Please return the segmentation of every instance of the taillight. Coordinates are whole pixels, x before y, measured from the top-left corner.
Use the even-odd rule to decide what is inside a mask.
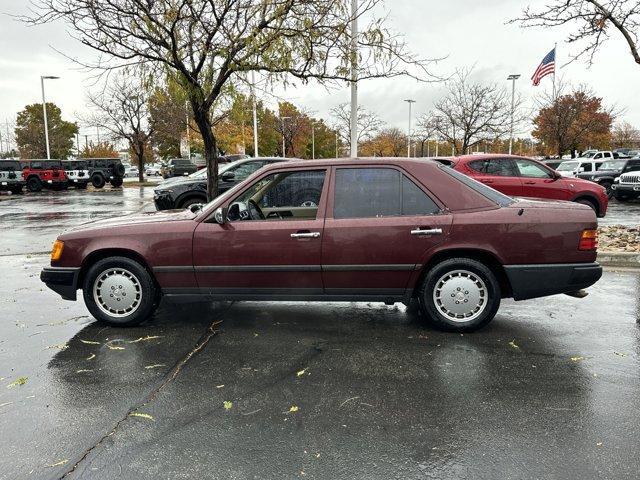
[[[584,230],[581,235],[578,249],[582,251],[596,250],[598,246],[598,239],[597,230],[593,229],[594,230]]]

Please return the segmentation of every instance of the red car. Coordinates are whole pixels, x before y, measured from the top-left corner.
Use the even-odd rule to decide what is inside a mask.
[[[593,209],[578,204],[513,199],[437,162],[393,159],[349,160],[279,162],[261,169],[205,206],[97,221],[61,235],[53,246],[51,265],[42,271],[41,280],[67,300],[76,300],[76,290],[82,289],[86,305],[94,318],[112,325],[135,325],[151,317],[163,296],[175,299],[349,301],[409,302],[417,298],[424,318],[439,328],[467,332],[491,322],[504,296],[519,300],[577,291],[596,283],[603,269],[596,263],[597,224]]]
[[[608,198],[605,188],[593,182],[577,178],[564,177],[554,170],[543,164],[532,159],[517,156],[490,154],[460,156],[454,159],[453,168],[509,196],[571,201],[591,206],[598,217],[604,217],[606,213],[608,204]]]

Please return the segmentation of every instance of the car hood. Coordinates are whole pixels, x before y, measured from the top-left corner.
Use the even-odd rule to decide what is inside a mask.
[[[68,232],[75,232],[83,230],[100,229],[119,227],[170,221],[179,221],[190,220],[196,217],[196,214],[187,209],[181,209],[179,210],[168,210],[138,214],[127,215],[106,219],[94,221],[80,225],[67,231]]]

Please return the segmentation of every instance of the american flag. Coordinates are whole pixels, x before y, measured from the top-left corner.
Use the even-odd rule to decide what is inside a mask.
[[[541,79],[547,75],[555,73],[555,46],[543,59],[539,66],[537,68],[532,77],[533,85],[535,86],[539,85]]]

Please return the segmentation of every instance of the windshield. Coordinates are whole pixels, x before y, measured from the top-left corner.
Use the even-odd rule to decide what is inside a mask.
[[[585,158],[591,158],[595,156],[597,152],[598,151],[587,151],[583,153],[582,157]]]
[[[557,168],[556,170],[561,171],[572,171],[576,170],[578,166],[578,162],[562,162]]]
[[[617,160],[609,160],[611,161],[606,161],[600,166],[599,170],[611,170],[618,171],[622,170],[625,164],[625,161]]]

